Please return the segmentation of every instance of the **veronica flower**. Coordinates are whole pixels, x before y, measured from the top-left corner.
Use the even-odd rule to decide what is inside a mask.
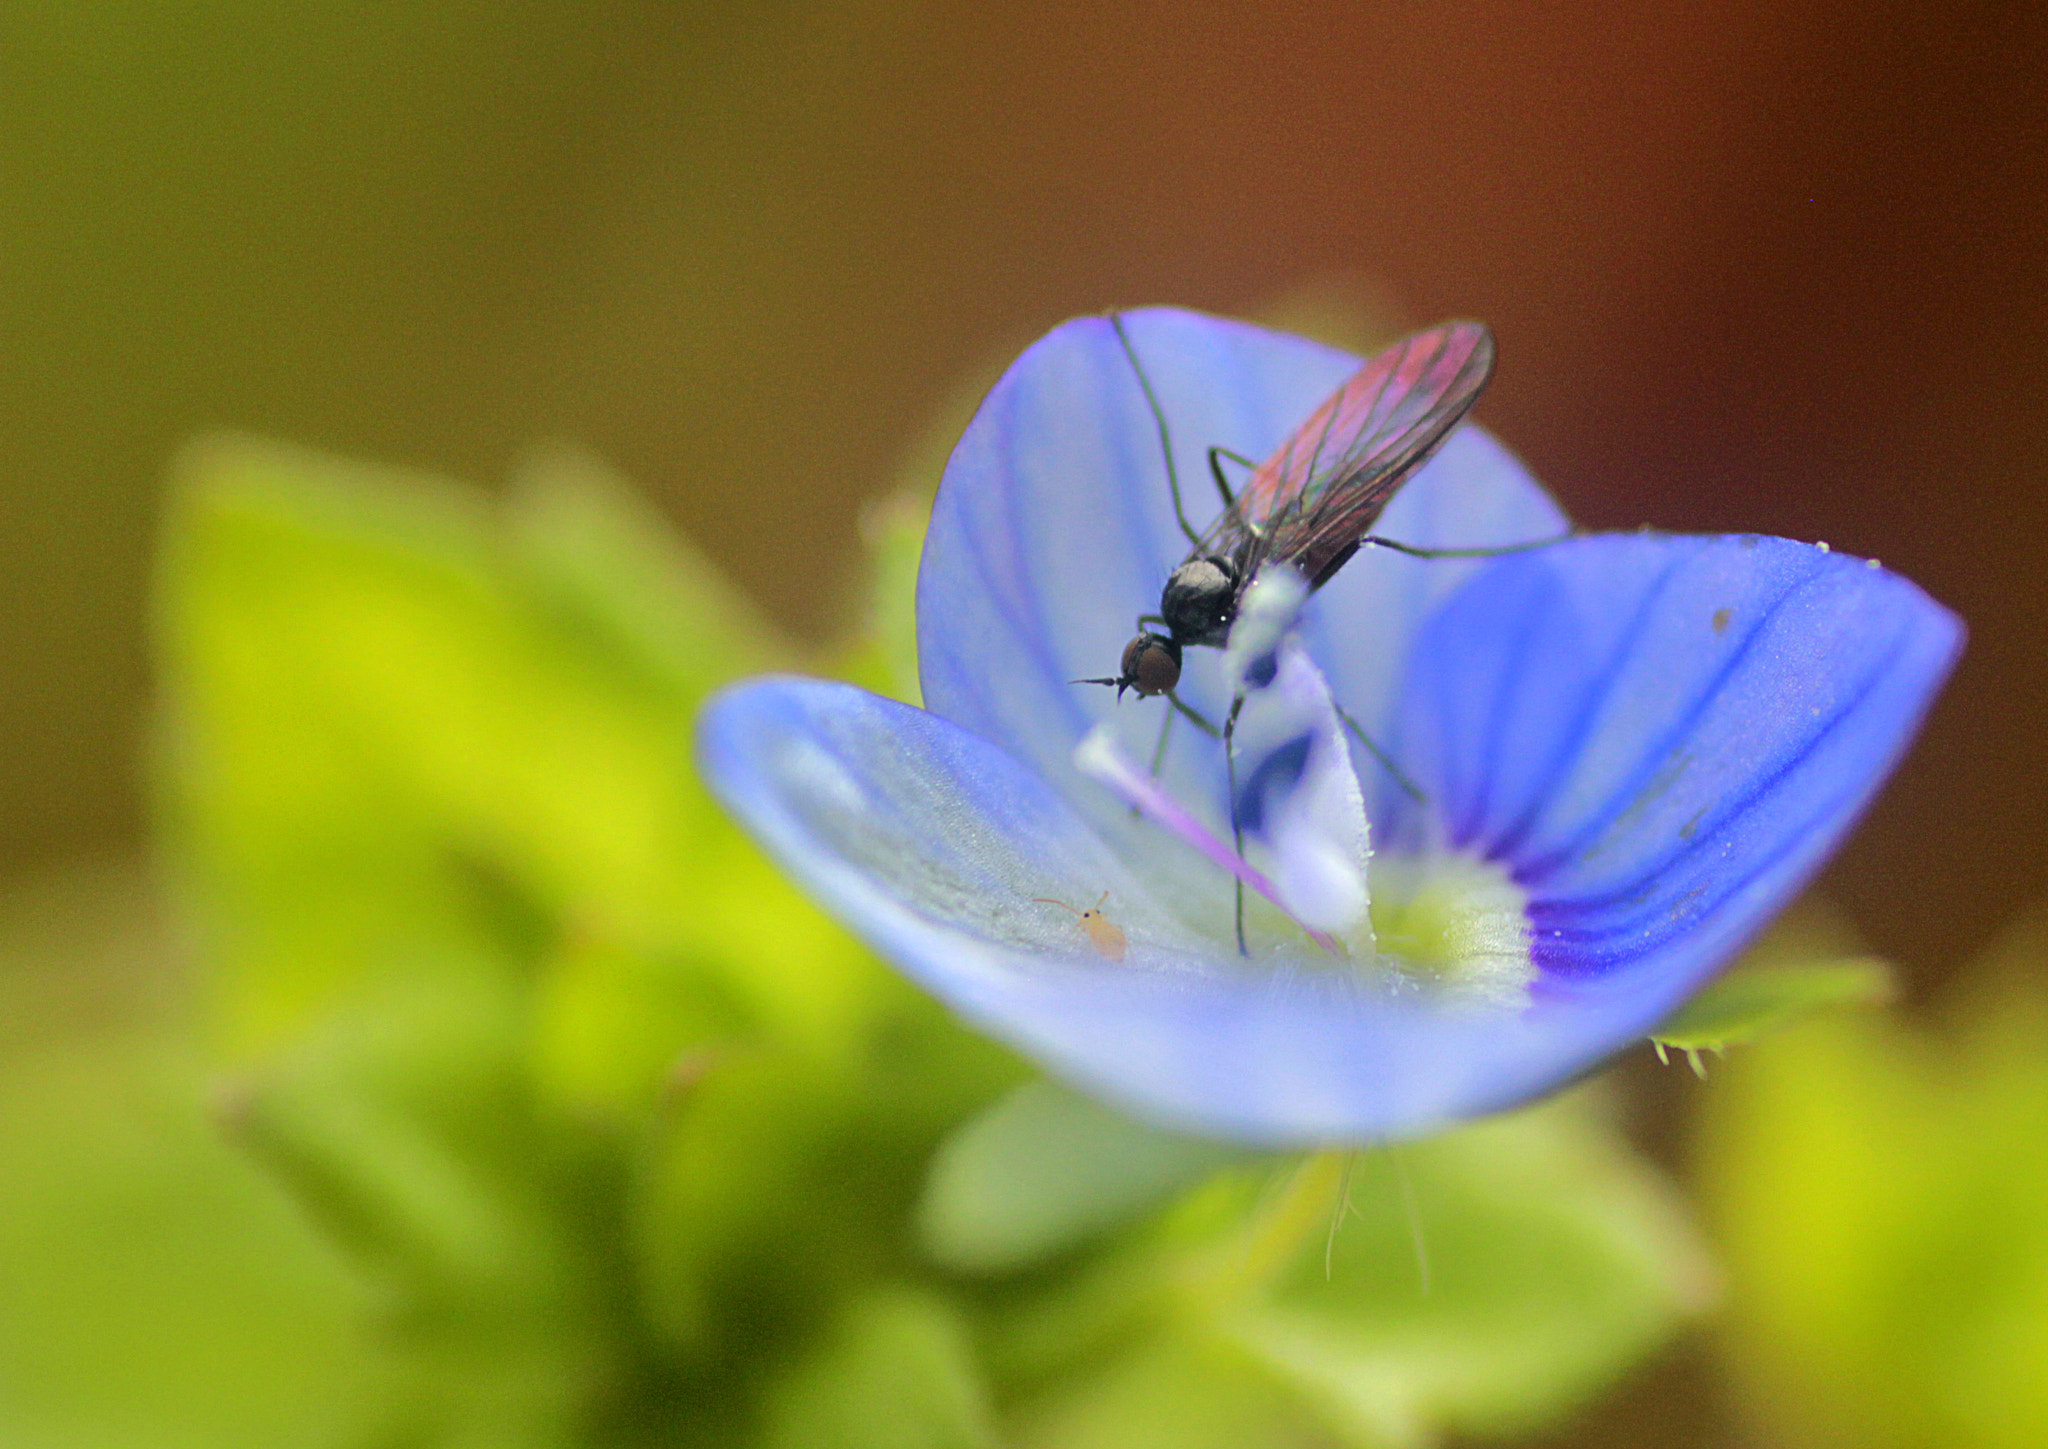
[[[1279,598],[1256,652],[1189,649],[1179,697],[1214,722],[1245,692],[1234,772],[1239,853],[1223,745],[1183,720],[1160,742],[1170,704],[1071,682],[1104,673],[1188,546],[1174,516],[1159,426],[1110,322],[1092,317],[1062,325],[1023,354],[984,402],[945,470],[925,546],[917,598],[923,711],[834,682],[770,676],[725,691],[701,720],[701,765],[726,805],[795,877],[881,953],[964,1015],[1073,1083],[1168,1125],[1269,1145],[1389,1141],[1518,1103],[1567,1081],[1655,1028],[1793,894],[1833,849],[1904,749],[1960,646],[1960,624],[1904,578],[1825,548],[1758,536],[1590,535],[1490,559],[1422,559],[1368,547],[1309,600]],[[1341,351],[1237,323],[1161,308],[1121,319],[1163,411],[1190,508],[1212,444],[1264,458],[1359,364]],[[1555,505],[1493,438],[1469,423],[1399,493],[1374,532],[1422,548],[1505,546],[1556,537],[1568,527]],[[1241,950],[1237,882],[1250,882]]]

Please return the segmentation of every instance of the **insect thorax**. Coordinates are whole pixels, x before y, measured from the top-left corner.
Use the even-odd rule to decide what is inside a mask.
[[[1175,641],[1185,645],[1221,646],[1225,642],[1236,611],[1237,576],[1229,561],[1215,555],[1190,560],[1173,570],[1162,591],[1160,613]]]

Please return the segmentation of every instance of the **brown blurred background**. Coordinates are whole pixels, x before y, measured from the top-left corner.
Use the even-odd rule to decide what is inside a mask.
[[[840,616],[859,510],[959,378],[1068,314],[1166,300],[1240,313],[1330,276],[1359,278],[1408,323],[1467,313],[1496,325],[1504,363],[1482,413],[1585,522],[1777,532],[1883,557],[1968,617],[1972,648],[1915,756],[1829,879],[1833,895],[1925,985],[2044,887],[2048,634],[2048,297],[2048,12],[2039,6],[1724,0],[1543,5],[1427,0],[1347,5],[945,7],[856,0],[830,7],[581,0],[362,6],[10,3],[0,17],[0,869],[132,848],[145,828],[138,762],[148,684],[144,624],[152,530],[166,459],[195,430],[225,424],[488,481],[537,439],[579,439],[620,465],[792,628],[818,636]]]

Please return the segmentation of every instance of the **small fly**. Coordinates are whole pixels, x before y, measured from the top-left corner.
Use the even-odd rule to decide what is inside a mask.
[[[1490,329],[1478,322],[1454,321],[1416,333],[1376,355],[1339,387],[1233,494],[1222,472],[1223,457],[1251,466],[1222,448],[1209,449],[1210,468],[1226,508],[1206,533],[1197,533],[1185,517],[1168,450],[1169,479],[1177,518],[1193,547],[1164,584],[1158,614],[1142,616],[1114,677],[1076,681],[1133,691],[1141,697],[1173,694],[1181,675],[1185,647],[1223,647],[1251,586],[1265,566],[1288,564],[1315,592],[1367,542],[1423,556],[1490,554],[1503,550],[1423,550],[1372,537],[1370,531],[1400,486],[1436,453],[1477,400],[1492,374],[1496,350]],[[1118,316],[1110,318],[1130,358],[1165,442],[1165,419]]]
[[[1197,532],[1184,513],[1165,415],[1118,315],[1110,320],[1135,373],[1160,435],[1176,518],[1192,548],[1163,586],[1158,614],[1142,616],[1114,677],[1077,680],[1147,697],[1161,695],[1203,732],[1223,740],[1234,839],[1242,852],[1232,735],[1245,696],[1237,695],[1221,730],[1177,696],[1185,648],[1224,647],[1254,584],[1269,565],[1292,567],[1311,594],[1327,582],[1367,543],[1423,558],[1488,557],[1546,546],[1558,539],[1502,547],[1437,549],[1416,547],[1375,536],[1370,532],[1399,488],[1434,455],[1475,404],[1494,371],[1495,347],[1491,330],[1480,322],[1451,321],[1411,335],[1369,359],[1260,465],[1217,446],[1208,450],[1209,467],[1225,509],[1206,532]],[[1422,792],[1340,707],[1338,716],[1402,789],[1421,802]],[[1223,473],[1225,457],[1254,471],[1234,494]],[[1236,884],[1238,949],[1245,951],[1242,882]],[[1168,714],[1154,755],[1154,773],[1163,759],[1173,715]]]

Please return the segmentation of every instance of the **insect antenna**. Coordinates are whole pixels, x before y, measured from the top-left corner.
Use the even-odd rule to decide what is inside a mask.
[[[1076,907],[1065,901],[1054,898],[1031,898],[1036,903],[1053,904],[1080,918],[1084,918],[1099,913],[1108,900],[1111,891],[1105,889],[1095,904],[1085,910]]]
[[[1191,544],[1199,541],[1200,536],[1187,519],[1179,489],[1168,424],[1162,407],[1145,373],[1119,313],[1111,312],[1109,318],[1136,377],[1158,429],[1176,520]]]

